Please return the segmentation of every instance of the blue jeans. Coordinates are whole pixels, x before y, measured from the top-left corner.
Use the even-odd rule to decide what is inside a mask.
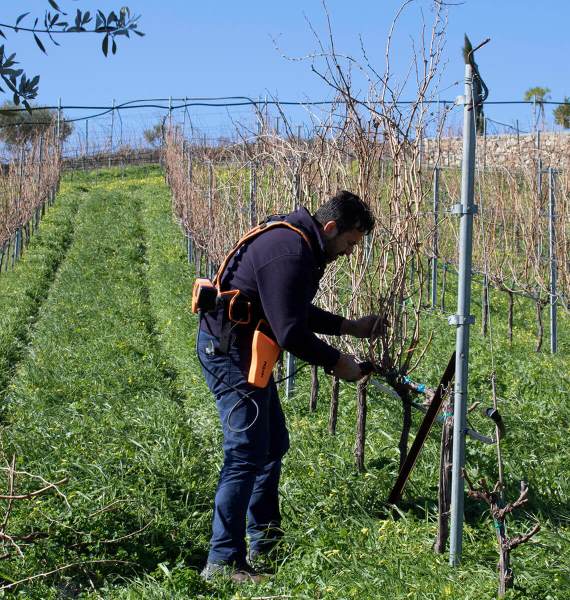
[[[249,357],[233,342],[227,355],[212,353],[211,346],[217,339],[204,331],[200,331],[198,350],[207,384],[214,396],[222,425],[224,458],[215,499],[211,541],[208,562],[219,563],[244,563],[246,558],[246,533],[250,540],[250,550],[254,552],[266,552],[277,542],[281,534],[281,517],[279,508],[278,489],[282,458],[289,448],[289,438],[274,379],[265,389],[256,388],[247,383],[247,372]]]

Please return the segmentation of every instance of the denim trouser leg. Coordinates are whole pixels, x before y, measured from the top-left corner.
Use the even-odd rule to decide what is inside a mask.
[[[258,474],[256,478],[248,509],[248,523],[247,532],[249,536],[251,549],[258,552],[269,551],[281,535],[281,516],[279,507],[278,490],[281,468],[281,459],[287,450],[289,443],[284,414],[281,407],[275,384],[272,379],[270,386],[271,393],[268,399],[271,418],[269,422],[269,443],[268,460]]]
[[[271,537],[271,531],[280,526],[278,487],[282,457],[288,449],[288,435],[274,380],[264,389],[255,388],[247,383],[238,349],[232,346],[228,355],[206,354],[205,350],[212,337],[203,330],[200,334],[199,351],[207,383],[215,397],[223,432],[224,461],[216,494],[210,546],[209,562],[223,563],[230,562],[244,562],[246,555],[246,515],[248,520],[247,532],[252,537],[252,545],[257,548]]]
[[[248,521],[247,532],[250,539],[250,546],[252,551],[261,553],[269,551],[275,544],[281,536],[281,517],[278,499],[278,487],[281,468],[281,460],[275,460],[267,463],[256,479],[247,512]]]

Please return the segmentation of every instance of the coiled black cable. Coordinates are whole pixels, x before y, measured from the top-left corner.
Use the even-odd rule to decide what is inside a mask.
[[[260,409],[258,403],[251,395],[255,391],[244,392],[235,386],[225,381],[220,377],[211,371],[203,362],[199,350],[199,344],[203,314],[200,310],[198,328],[196,339],[196,353],[200,364],[205,371],[215,378],[217,382],[224,385],[227,390],[231,390],[238,394],[239,398],[235,404],[231,407],[226,419],[226,423],[229,430],[234,433],[241,433],[250,429],[256,422],[259,416]],[[239,405],[246,401],[251,401],[255,407],[256,413],[251,423],[241,428],[234,428],[231,424],[231,419],[232,415]],[[275,384],[280,383],[292,377],[309,365],[306,363],[298,368],[290,374],[276,381]]]

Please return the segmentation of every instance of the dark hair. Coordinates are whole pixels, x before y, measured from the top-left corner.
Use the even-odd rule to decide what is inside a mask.
[[[374,217],[367,203],[363,201],[360,197],[348,191],[343,190],[338,192],[324,204],[318,208],[313,217],[323,226],[330,221],[336,221],[339,234],[352,229],[356,229],[367,234],[371,232],[374,227],[375,221]]]

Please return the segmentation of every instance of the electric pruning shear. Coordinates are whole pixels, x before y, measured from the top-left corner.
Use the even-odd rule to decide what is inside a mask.
[[[455,351],[451,357],[444,373],[430,403],[426,405],[410,401],[411,406],[422,411],[425,415],[391,492],[388,499],[388,503],[395,504],[400,500],[405,486],[433,425],[436,421],[441,423],[445,422],[445,416],[439,415],[446,393],[449,389],[455,373]],[[506,432],[502,417],[496,408],[487,408],[482,414],[491,419],[496,426],[498,438],[503,437]],[[358,364],[364,377],[373,373],[384,374],[372,361],[363,361]],[[465,434],[488,445],[497,442],[494,438],[486,436],[468,427]],[[428,390],[425,385],[413,382],[409,377],[404,377],[403,381],[414,393],[424,393]],[[383,384],[373,378],[372,384],[381,390],[401,399],[400,395],[394,389]]]

